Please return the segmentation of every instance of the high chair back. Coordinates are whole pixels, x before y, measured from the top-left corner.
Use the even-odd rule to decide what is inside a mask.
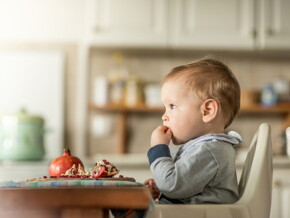
[[[147,217],[152,218],[210,218],[215,218],[219,217],[224,218],[269,218],[270,214],[272,191],[272,172],[273,174],[272,158],[271,130],[269,124],[264,123],[259,126],[258,130],[252,140],[243,169],[239,184],[240,199],[235,204],[207,204],[185,205],[155,205],[155,208],[150,212],[149,212]]]
[[[272,150],[270,130],[270,126],[264,123],[260,125],[259,129],[253,139],[249,149],[240,180],[239,185],[240,200],[235,204],[240,204],[247,205],[250,211],[251,217],[269,217],[270,213],[271,204],[272,188],[272,174],[273,170],[272,163]]]

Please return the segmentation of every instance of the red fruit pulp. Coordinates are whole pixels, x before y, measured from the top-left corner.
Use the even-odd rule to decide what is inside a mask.
[[[49,175],[59,177],[63,174],[75,164],[76,167],[80,166],[78,165],[80,164],[83,168],[84,166],[81,160],[78,158],[70,154],[70,150],[67,148],[65,148],[64,151],[63,155],[54,159],[50,164],[49,171]]]
[[[107,173],[104,166],[101,166],[98,172],[97,173],[96,175],[94,172],[93,176],[94,178],[101,177],[106,177],[107,175]]]

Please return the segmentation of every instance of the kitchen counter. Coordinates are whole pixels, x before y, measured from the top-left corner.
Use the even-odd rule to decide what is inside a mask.
[[[286,156],[273,156],[273,166],[274,170],[277,169],[290,169],[290,157]],[[238,169],[242,169],[244,164],[245,158],[240,158],[237,156],[236,164],[236,168]]]
[[[290,157],[286,156],[274,156],[273,161],[274,170],[276,168],[290,168]]]
[[[103,154],[105,155],[99,154],[94,157],[95,160],[108,159],[106,160],[112,161],[115,165],[119,167],[132,168],[148,168],[149,170],[149,165],[148,161],[147,156],[146,154],[131,154],[121,155]],[[276,168],[290,168],[290,157],[280,155],[282,156],[273,156],[273,167]],[[246,155],[239,155],[238,153],[236,160],[236,167],[238,168],[242,168],[244,164],[245,159]]]
[[[90,159],[84,160],[83,161],[86,170],[94,166],[95,163],[103,159],[106,159],[111,162],[115,165],[120,169],[120,174],[129,177],[134,177],[138,182],[142,182],[151,177],[150,169],[146,154],[128,154],[124,155],[104,154],[99,154]],[[16,181],[24,181],[30,178],[40,178],[48,175],[48,168],[51,161],[45,160],[41,161],[17,162],[4,162],[0,163],[0,181],[7,181],[11,180]],[[280,169],[290,169],[290,158],[286,156],[273,156],[273,163],[274,171]],[[240,156],[237,156],[236,166],[237,170],[241,170],[243,166],[244,162],[244,158]]]
[[[136,154],[120,155],[114,155],[102,154],[90,159],[81,158],[86,170],[88,170],[93,167],[95,163],[103,159],[106,159],[116,165],[120,170],[119,174],[127,177],[131,177],[135,178],[137,182],[143,182],[147,179],[151,177],[149,166],[146,155],[140,154],[134,155]],[[0,181],[25,181],[32,178],[41,178],[44,176],[48,176],[48,171],[51,160],[43,160],[41,161],[30,161],[14,162],[10,161],[0,162]]]

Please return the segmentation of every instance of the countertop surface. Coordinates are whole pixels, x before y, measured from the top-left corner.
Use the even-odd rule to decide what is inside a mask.
[[[91,160],[87,160],[87,164],[88,163],[92,164],[102,159],[106,159],[111,162],[117,166],[133,168],[140,168],[138,167],[145,168],[149,168],[149,164],[148,162],[147,155],[145,154],[130,154],[122,155],[102,154],[98,154],[100,155],[95,155]],[[286,156],[273,156],[273,167],[276,168],[289,168],[290,170],[290,157]],[[244,164],[245,158],[247,156],[238,154],[236,160],[236,167],[238,168],[242,168]]]
[[[100,154],[90,159],[81,158],[84,164],[86,170],[92,168],[95,164],[97,162],[103,159],[106,159],[114,164],[120,171],[120,175],[135,178],[137,182],[143,182],[147,179],[152,177],[149,165],[146,154],[130,154],[124,155]],[[48,176],[48,171],[49,165],[51,160],[44,160],[40,161],[36,161],[14,162],[0,162],[0,181],[25,181],[28,179],[37,178],[41,178],[44,176]],[[278,173],[278,171],[283,177],[286,173],[282,170],[290,170],[290,157],[284,156],[273,156],[273,162],[274,172]],[[239,172],[243,169],[244,160],[242,156],[238,156],[236,163],[237,172]]]
[[[290,170],[290,157],[286,156],[273,156],[273,165],[274,169],[277,168],[287,168],[285,169],[289,168]],[[238,169],[243,167],[245,159],[237,159],[236,162],[236,166]]]
[[[118,167],[139,168],[149,168],[148,160],[146,154],[127,154],[123,155],[111,154],[100,154],[88,159],[81,159],[86,167],[93,167],[95,163],[103,159],[105,159],[111,162]],[[10,161],[0,162],[0,167],[3,168],[17,167],[22,168],[30,167],[39,168],[48,167],[50,163],[50,160],[44,160],[40,161],[30,161],[14,162]],[[273,164],[274,168],[290,168],[290,157],[286,156],[273,156]],[[239,168],[243,167],[244,162],[245,158],[237,155],[236,163],[236,167]]]

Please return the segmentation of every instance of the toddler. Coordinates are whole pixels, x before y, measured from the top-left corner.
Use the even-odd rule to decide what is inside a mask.
[[[219,61],[212,59],[202,59],[192,63],[176,67],[165,77],[162,83],[161,98],[165,108],[165,112],[162,117],[163,125],[157,127],[153,132],[151,136],[151,147],[147,153],[153,178],[148,180],[144,183],[149,186],[154,199],[159,198],[159,203],[170,204],[200,204],[233,203],[239,199],[235,163],[235,146],[241,142],[241,138],[239,134],[232,131],[226,134],[225,130],[231,123],[239,111],[240,103],[240,87],[238,82],[234,75],[226,65]],[[179,150],[174,158],[172,157],[168,146],[171,140],[176,145],[183,145]]]

